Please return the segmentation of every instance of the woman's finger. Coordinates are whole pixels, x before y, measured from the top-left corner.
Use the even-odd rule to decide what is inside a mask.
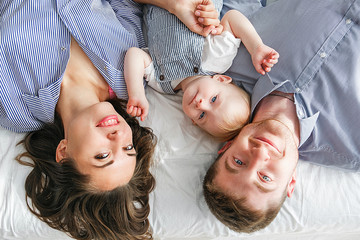
[[[200,23],[206,26],[211,26],[209,25],[218,26],[220,24],[220,20],[216,18],[217,19],[207,18],[200,18],[202,17],[198,18],[199,23]]]

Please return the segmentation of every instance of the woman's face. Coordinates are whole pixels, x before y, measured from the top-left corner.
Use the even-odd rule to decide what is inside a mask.
[[[70,157],[74,159],[80,172],[84,174],[90,175],[92,185],[98,189],[105,190],[111,190],[119,186],[127,184],[133,175],[136,163],[136,152],[133,146],[132,137],[132,130],[125,120],[120,116],[109,102],[101,102],[93,105],[80,113],[72,120],[65,132],[65,139],[59,144],[58,151],[63,151],[64,156]]]

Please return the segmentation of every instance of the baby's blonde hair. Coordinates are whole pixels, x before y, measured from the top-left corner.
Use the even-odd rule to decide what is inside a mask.
[[[249,122],[251,109],[250,108],[250,97],[248,93],[246,91],[239,87],[234,84],[232,84],[236,87],[247,104],[244,106],[239,107],[239,111],[234,111],[234,109],[233,108],[231,112],[225,111],[223,112],[222,117],[222,121],[218,121],[218,125],[216,126],[219,130],[219,132],[212,135],[218,139],[218,140],[223,141],[227,141],[235,137],[245,125]]]

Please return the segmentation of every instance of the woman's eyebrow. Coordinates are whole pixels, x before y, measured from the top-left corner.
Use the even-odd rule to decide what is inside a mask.
[[[94,165],[94,167],[99,168],[104,168],[114,163],[114,160],[112,160],[108,162],[103,165],[100,166]]]

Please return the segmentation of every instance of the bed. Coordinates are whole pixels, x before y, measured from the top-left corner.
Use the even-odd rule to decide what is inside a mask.
[[[151,170],[156,179],[156,189],[151,193],[150,200],[151,211],[149,218],[154,238],[161,240],[190,239],[198,240],[213,239],[221,240],[244,239],[258,240],[271,239],[324,239],[333,240],[337,239],[346,240],[360,239],[360,173],[352,173],[319,166],[300,161],[297,167],[297,183],[294,194],[291,199],[287,199],[275,220],[266,228],[258,232],[250,234],[237,233],[232,231],[219,222],[209,211],[202,194],[202,180],[207,169],[213,161],[221,144],[191,123],[191,120],[184,115],[181,108],[181,93],[174,95],[167,95],[161,94],[150,88],[146,88],[146,92],[150,105],[149,117],[142,124],[146,126],[151,126],[158,138],[158,143],[155,151],[154,162]],[[23,147],[15,145],[23,138],[23,134],[17,134],[0,128],[0,239],[11,239],[32,240],[53,239],[62,240],[71,239],[65,233],[52,229],[33,215],[26,206],[24,182],[31,168],[19,164],[14,160],[15,156],[23,151]],[[249,13],[255,10],[258,5],[252,3],[243,7]]]
[[[300,161],[297,168],[298,178],[293,198],[286,200],[284,205],[277,217],[267,228],[252,234],[242,234],[231,231],[219,222],[209,211],[202,195],[201,183],[206,170],[216,156],[220,143],[193,125],[189,119],[182,113],[181,104],[181,93],[177,95],[163,95],[149,88],[146,90],[151,108],[149,115],[144,124],[152,127],[158,138],[158,143],[155,153],[155,160],[152,171],[157,181],[157,185],[151,196],[151,212],[149,217],[153,233],[155,239],[167,240],[174,239],[227,239],[331,239],[351,240],[360,238],[360,173],[351,173],[318,166]],[[15,156],[23,150],[22,146],[15,145],[24,135],[10,132],[0,128],[0,239],[40,240],[45,239],[71,239],[65,233],[52,229],[31,214],[26,205],[25,198],[24,181],[31,168],[20,165],[14,160]]]

